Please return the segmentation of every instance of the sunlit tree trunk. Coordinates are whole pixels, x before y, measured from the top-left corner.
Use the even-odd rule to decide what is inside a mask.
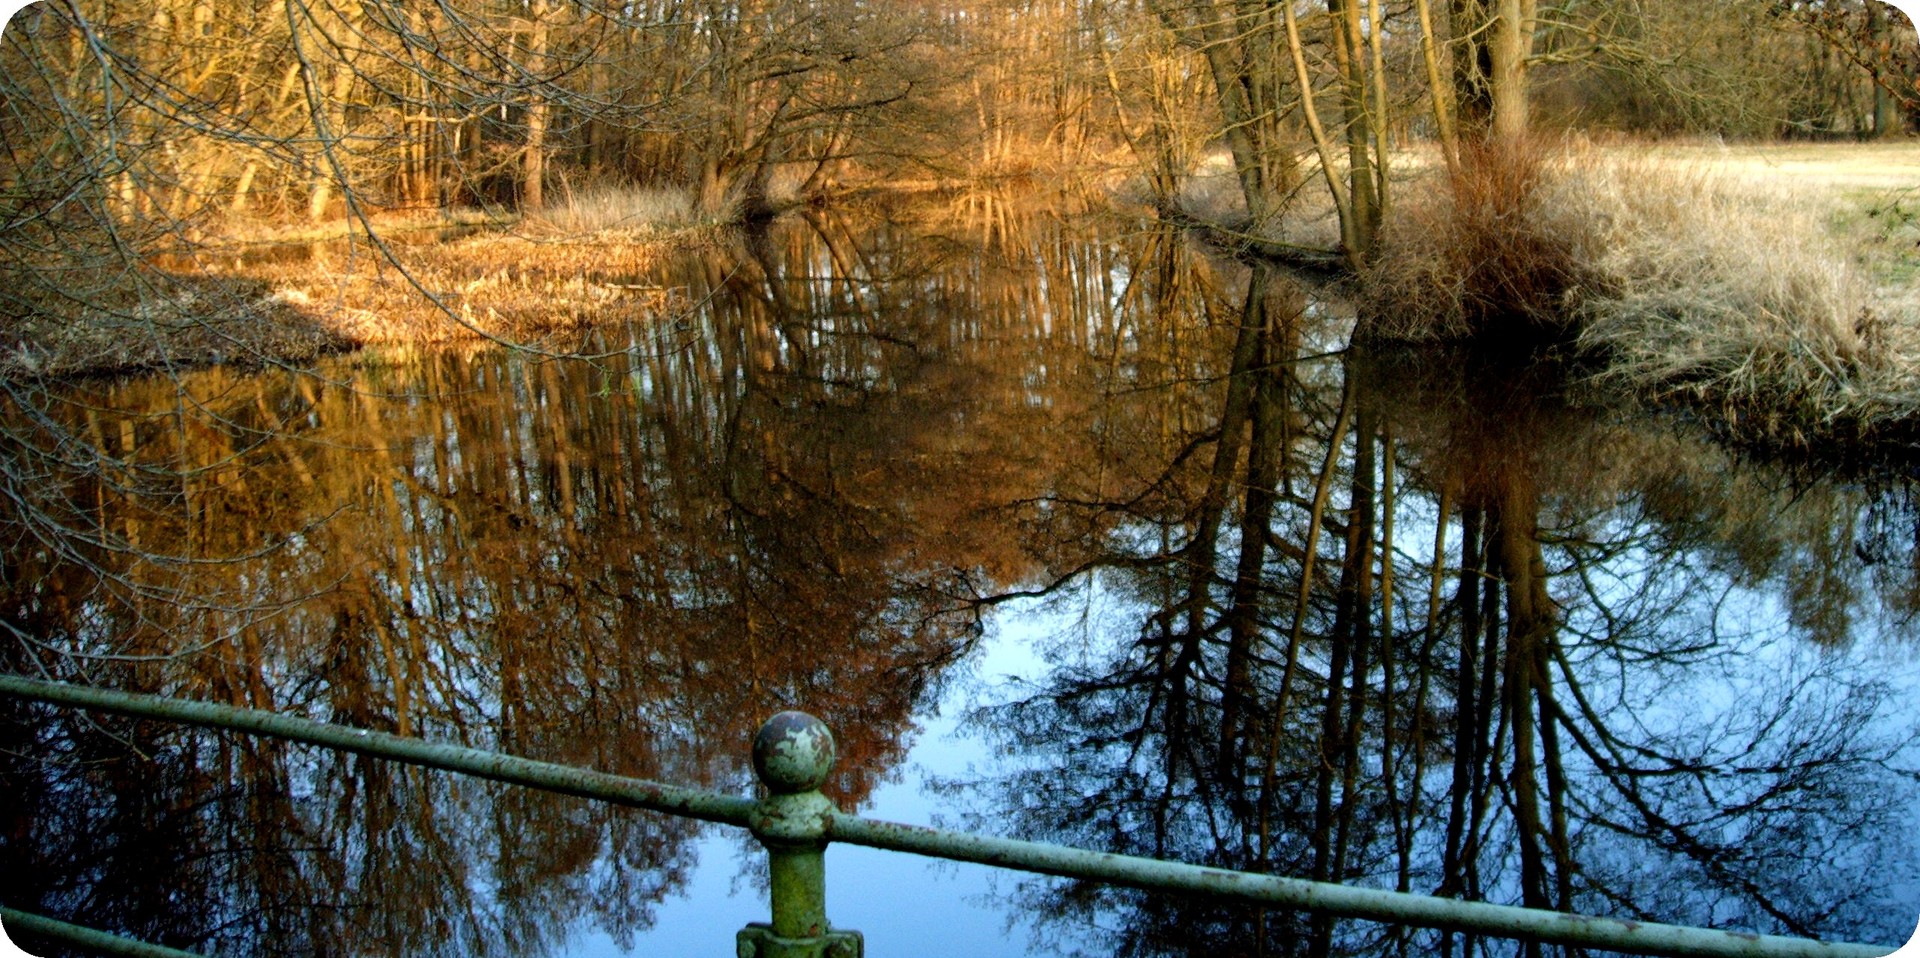
[[[1370,103],[1368,94],[1369,66],[1363,35],[1361,0],[1328,0],[1334,28],[1336,61],[1339,73],[1348,163],[1348,222],[1342,222],[1343,241],[1352,257],[1362,260],[1370,257],[1380,220],[1380,185],[1375,178],[1375,150],[1385,146],[1375,140],[1376,124],[1383,120],[1384,103]]]
[[[1430,103],[1444,160],[1450,168],[1458,159],[1457,120],[1450,56],[1445,51],[1450,48],[1438,34],[1431,7],[1433,0],[1415,0],[1420,25],[1422,61],[1428,82]]]
[[[537,84],[529,99],[526,110],[526,136],[523,161],[521,205],[524,210],[537,211],[545,207],[544,185],[547,147],[546,138],[550,107],[547,95],[537,87],[546,72],[549,37],[548,8],[547,0],[533,0],[529,12],[528,69]]]
[[[1516,143],[1525,137],[1529,127],[1528,90],[1528,61],[1532,54],[1536,0],[1492,0],[1494,17],[1489,45],[1490,73],[1488,78],[1492,111],[1490,134],[1493,140],[1504,143]]]

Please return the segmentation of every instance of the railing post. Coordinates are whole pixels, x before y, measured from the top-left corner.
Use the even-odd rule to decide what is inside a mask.
[[[737,934],[738,958],[863,958],[863,939],[858,931],[833,930],[826,919],[824,855],[828,818],[838,810],[818,789],[828,777],[835,757],[835,744],[829,729],[818,719],[801,712],[787,711],[776,714],[763,725],[753,741],[752,756],[756,772],[769,793],[749,816],[750,828],[769,853],[772,923],[751,923]]]

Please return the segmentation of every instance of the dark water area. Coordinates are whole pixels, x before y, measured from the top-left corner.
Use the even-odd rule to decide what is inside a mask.
[[[597,331],[566,359],[487,347],[358,353],[304,372],[215,369],[7,397],[7,503],[0,507],[0,621],[8,671],[255,707],[739,794],[753,789],[745,743],[767,714],[804,707],[834,727],[842,758],[827,790],[844,808],[1127,854],[1613,916],[1892,944],[1909,937],[1920,903],[1920,504],[1902,481],[1838,482],[1740,459],[1689,426],[1593,403],[1577,371],[1515,357],[1348,349],[1349,311],[1275,272],[1220,259],[1151,224],[972,208],[900,221],[800,217],[662,268],[684,313]],[[730,830],[297,746],[0,700],[0,903],[213,955],[727,954],[741,922],[765,917],[760,856]],[[964,869],[836,848],[829,854],[829,916],[868,933],[868,954],[1364,955],[1518,953],[1510,943]]]

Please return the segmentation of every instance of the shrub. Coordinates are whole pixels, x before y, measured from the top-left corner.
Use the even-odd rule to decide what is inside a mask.
[[[1425,341],[1485,337],[1534,341],[1565,339],[1572,334],[1568,294],[1597,283],[1591,263],[1594,225],[1559,207],[1553,189],[1569,172],[1564,156],[1536,141],[1463,147],[1459,163],[1440,174],[1437,188],[1407,201],[1383,228],[1377,257],[1360,279],[1361,336],[1380,340]]]

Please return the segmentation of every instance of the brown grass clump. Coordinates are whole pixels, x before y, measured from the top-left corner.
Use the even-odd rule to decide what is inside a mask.
[[[555,349],[597,327],[647,321],[686,304],[682,293],[661,278],[670,255],[716,243],[731,227],[698,217],[686,191],[606,187],[571,193],[554,209],[513,222],[478,214],[406,218],[396,213],[365,221],[296,225],[234,219],[161,236],[146,245],[161,251],[138,257],[101,242],[83,257],[74,249],[101,232],[83,223],[38,244],[49,251],[39,263],[17,254],[0,272],[0,380],[18,380],[224,363],[259,364],[308,361],[320,354],[370,345],[435,344],[496,339]]]
[[[699,221],[694,198],[688,190],[600,184],[567,191],[562,202],[529,217],[526,227],[553,233],[581,235],[609,232],[646,233],[682,228]]]
[[[1360,280],[1364,337],[1394,341],[1434,341],[1495,336],[1533,341],[1564,339],[1571,335],[1571,318],[1565,307],[1571,293],[1596,283],[1591,264],[1593,227],[1560,205],[1553,187],[1567,175],[1566,157],[1537,141],[1464,147],[1459,163],[1437,176],[1438,188],[1409,200],[1383,228],[1379,255]]]
[[[45,310],[0,321],[0,380],[17,381],[228,363],[248,366],[305,361],[355,345],[321,320],[271,294],[262,283],[224,278],[153,276],[144,290],[102,296],[60,312]]]
[[[272,286],[274,299],[308,314],[332,335],[354,345],[455,342],[489,337],[538,344],[607,324],[646,319],[672,307],[677,292],[657,279],[667,254],[694,248],[717,240],[719,228],[690,228],[649,238],[597,234],[594,238],[544,240],[524,235],[485,233],[450,242],[412,247],[390,247],[398,264],[364,248],[353,258],[332,247],[316,247],[307,257],[238,268]]]

